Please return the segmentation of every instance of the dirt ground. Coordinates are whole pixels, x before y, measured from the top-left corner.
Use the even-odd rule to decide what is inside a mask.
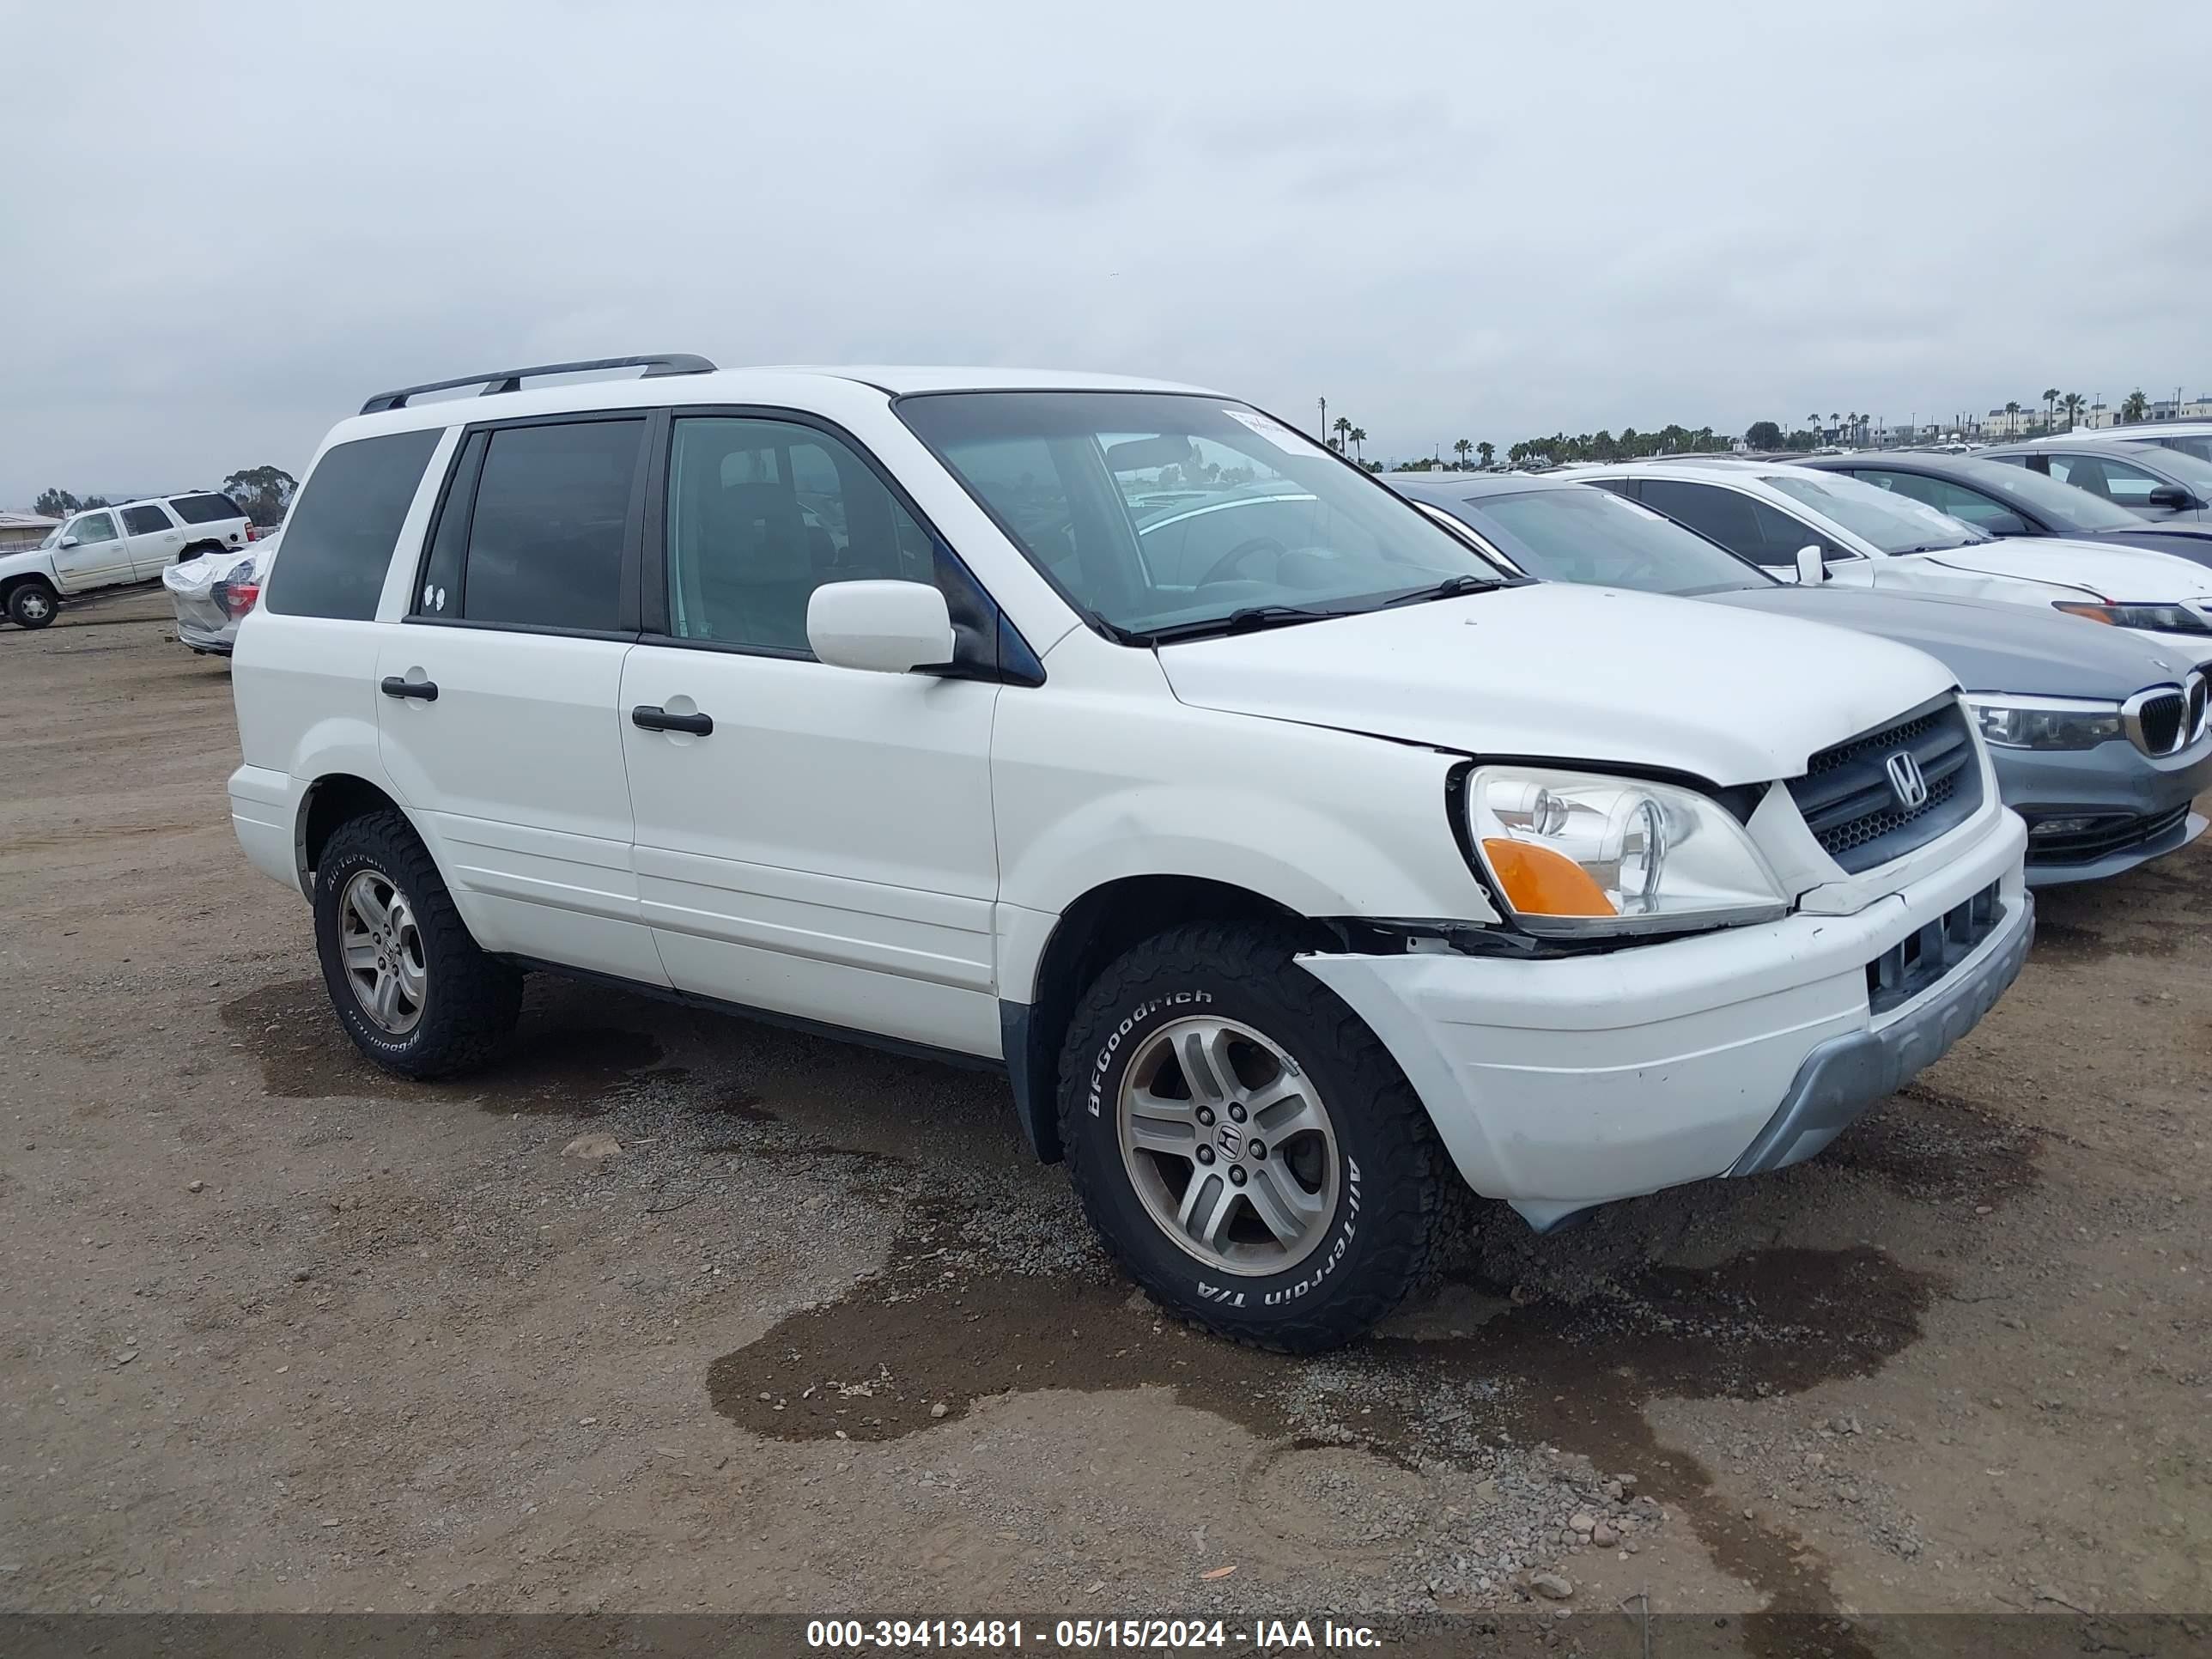
[[[1620,1205],[1551,1240],[1488,1215],[1441,1290],[1358,1350],[1306,1362],[1246,1353],[1164,1322],[1101,1261],[1059,1172],[1025,1161],[1004,1081],[536,976],[514,1058],[481,1079],[420,1088],[368,1068],[327,1013],[301,900],[250,871],[232,840],[222,785],[237,758],[227,667],[177,646],[157,593],[75,607],[40,635],[0,629],[0,1610],[746,1610],[1091,1614],[1612,1608],[1642,1594],[1656,1610],[2181,1612],[2212,1608],[2212,841],[2106,886],[2046,893],[2034,956],[2015,990],[1959,1050],[1809,1165]]]

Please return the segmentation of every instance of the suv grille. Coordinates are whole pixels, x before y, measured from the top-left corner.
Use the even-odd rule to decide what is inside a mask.
[[[1970,728],[1957,702],[1947,696],[1877,731],[1858,736],[1814,755],[1806,773],[1787,785],[1802,815],[1819,843],[1845,872],[1858,872],[1901,856],[1966,820],[1982,804],[1981,772]],[[1910,802],[1893,778],[1892,761],[1901,755],[1917,765],[1925,799]]]

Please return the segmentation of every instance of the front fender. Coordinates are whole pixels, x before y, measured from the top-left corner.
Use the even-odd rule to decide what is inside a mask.
[[[994,743],[994,815],[999,830],[1002,902],[1032,924],[1001,928],[1000,996],[1028,1000],[1051,921],[1087,892],[1125,878],[1182,875],[1247,890],[1304,917],[1437,917],[1493,923],[1498,919],[1460,852],[1448,817],[1446,780],[1460,757],[1422,746],[1165,702],[1156,709],[1073,699],[1053,708],[1047,687],[1034,697],[1002,700]]]

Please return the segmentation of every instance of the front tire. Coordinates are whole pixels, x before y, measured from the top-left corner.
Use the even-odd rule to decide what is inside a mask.
[[[41,580],[31,580],[22,582],[9,591],[7,599],[7,611],[10,620],[24,629],[35,629],[46,627],[52,622],[58,610],[58,596],[52,588]]]
[[[1200,924],[1175,929],[1139,945],[1106,969],[1086,992],[1072,1023],[1060,1064],[1060,1127],[1075,1188],[1091,1221],[1128,1273],[1170,1311],[1223,1336],[1285,1352],[1317,1352],[1361,1336],[1428,1277],[1453,1176],[1422,1105],[1383,1046],[1345,1003],[1295,963],[1293,945],[1276,932],[1245,925]]]
[[[383,1069],[412,1079],[436,1078],[478,1066],[496,1055],[511,1033],[520,1008],[521,974],[481,951],[469,933],[426,848],[401,813],[385,810],[350,819],[332,833],[315,870],[314,915],[319,956],[333,1009],[357,1048]]]

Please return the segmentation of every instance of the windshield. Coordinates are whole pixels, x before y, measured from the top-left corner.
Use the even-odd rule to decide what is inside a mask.
[[[1485,495],[1451,502],[1448,510],[1476,530],[1524,570],[1544,580],[1624,587],[1675,595],[1695,595],[1775,585],[1765,574],[1717,545],[1656,512],[1600,489],[1580,486]]]
[[[2003,463],[1970,459],[1960,463],[1966,482],[2015,495],[2036,512],[2047,517],[2062,528],[2086,531],[2141,528],[2141,517],[2091,493],[2022,467],[2012,467]]]
[[[2166,440],[2155,447],[2163,452],[2149,463],[2175,480],[2201,491],[2212,489],[2212,457],[2208,457],[2203,447],[2211,441],[2199,437],[2181,436]]]
[[[1006,392],[911,395],[896,404],[900,416],[1069,601],[1123,636],[1187,635],[1254,623],[1352,613],[1452,581],[1470,587],[1510,579],[1462,540],[1304,436],[1250,408],[1206,396],[1162,393]]]
[[[1894,555],[1952,549],[1986,543],[1995,538],[1934,508],[1855,479],[1826,475],[1817,477],[1768,473],[1762,481],[1885,552]]]

